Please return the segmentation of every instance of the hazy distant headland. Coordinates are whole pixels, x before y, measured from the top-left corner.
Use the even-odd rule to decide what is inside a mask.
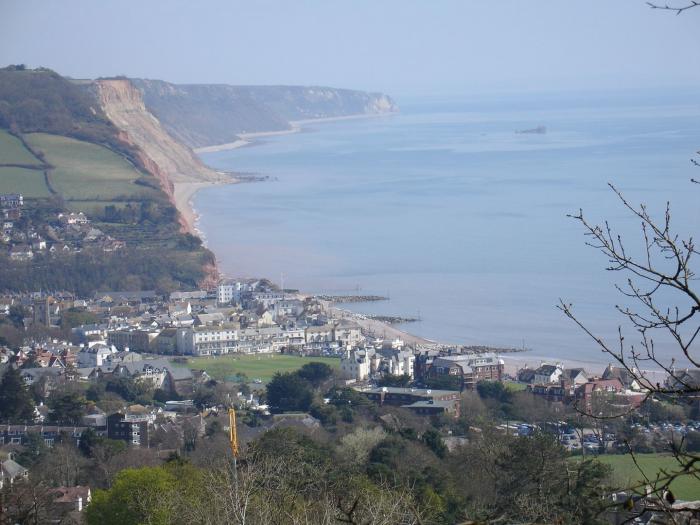
[[[397,111],[398,107],[388,95],[354,90],[312,86],[238,86],[218,84],[195,84],[179,85],[157,80],[131,79],[132,84],[142,92],[146,107],[154,114],[173,137],[192,148],[198,148],[235,142],[243,135],[264,132],[283,132],[293,130],[295,121],[384,114]]]

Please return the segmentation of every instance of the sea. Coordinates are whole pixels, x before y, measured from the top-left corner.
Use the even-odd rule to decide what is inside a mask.
[[[681,237],[696,234],[700,223],[700,187],[689,180],[700,177],[700,169],[690,161],[700,147],[700,105],[694,90],[639,91],[620,93],[560,93],[398,98],[400,112],[387,116],[306,124],[300,133],[262,138],[245,148],[202,154],[203,161],[218,169],[267,176],[267,181],[206,188],[197,193],[193,203],[200,217],[198,225],[227,277],[265,277],[285,286],[311,293],[387,296],[387,301],[344,305],[355,312],[419,318],[401,329],[439,342],[527,349],[527,358],[609,362],[597,344],[557,308],[560,300],[572,305],[577,316],[592,333],[616,347],[620,325],[627,344],[639,339],[614,306],[633,304],[614,287],[626,284],[629,274],[606,270],[608,259],[588,243],[582,224],[572,217],[582,211],[590,223],[607,223],[622,237],[629,254],[642,255],[641,221],[628,211],[607,184],[613,184],[633,206],[645,203],[652,214],[663,220],[666,203],[670,202],[672,227]],[[659,355],[670,358],[676,349],[661,336],[656,344]],[[546,127],[546,133],[516,133],[540,126]],[[679,300],[671,294],[663,299],[670,305]]]

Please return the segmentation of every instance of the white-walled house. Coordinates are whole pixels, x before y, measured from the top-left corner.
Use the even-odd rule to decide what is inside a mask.
[[[104,344],[99,343],[84,347],[77,353],[77,365],[79,368],[98,367],[103,366],[112,354],[113,352],[111,348]]]
[[[236,352],[238,344],[239,334],[237,327],[223,325],[221,326],[195,326],[178,329],[176,337],[176,349],[179,354],[192,355],[198,356],[207,355],[227,354],[231,352]]]
[[[543,364],[535,370],[534,379],[534,384],[539,384],[558,383],[563,373],[563,368],[561,364]]]

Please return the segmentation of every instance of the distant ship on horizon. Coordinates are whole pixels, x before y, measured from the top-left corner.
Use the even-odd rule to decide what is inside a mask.
[[[539,126],[534,128],[521,130],[516,130],[515,133],[518,134],[545,134],[547,133],[547,129],[545,126],[541,125]]]

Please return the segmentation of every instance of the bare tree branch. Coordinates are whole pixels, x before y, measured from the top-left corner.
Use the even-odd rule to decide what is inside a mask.
[[[678,7],[667,4],[656,4],[651,2],[647,2],[647,4],[650,8],[655,9],[665,10],[672,11],[679,15],[685,11],[694,8],[700,6],[700,1],[693,0],[689,3]]]

